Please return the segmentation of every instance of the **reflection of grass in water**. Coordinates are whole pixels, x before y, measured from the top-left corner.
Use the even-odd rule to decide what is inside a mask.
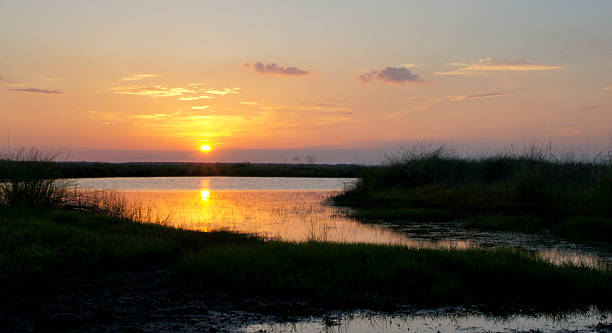
[[[517,331],[526,332],[548,332],[552,330],[566,332],[580,332],[590,330],[594,327],[605,329],[604,319],[611,315],[592,307],[585,311],[568,312],[563,314],[531,313],[514,314],[500,313],[484,313],[459,307],[455,308],[444,307],[414,314],[410,313],[388,314],[371,311],[350,312],[327,314],[320,318],[311,316],[300,318],[296,321],[265,324],[255,324],[247,327],[245,331],[250,332],[278,332],[282,331],[301,332],[402,332],[407,331],[428,332],[435,328],[436,332],[459,331],[497,332],[507,331],[511,328]]]

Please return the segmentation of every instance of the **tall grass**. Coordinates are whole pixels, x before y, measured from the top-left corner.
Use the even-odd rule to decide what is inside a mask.
[[[137,202],[129,202],[122,193],[116,191],[88,189],[79,188],[68,179],[63,176],[60,163],[56,161],[60,153],[45,154],[33,148],[29,150],[21,150],[0,159],[0,206],[21,206],[33,208],[57,208],[71,210],[87,211],[106,216],[140,222],[153,222],[161,224],[166,224],[169,218],[165,217],[155,216],[152,208]]]
[[[0,204],[7,205],[22,205],[34,207],[56,207],[63,204],[71,184],[68,180],[61,178],[59,174],[59,169],[55,160],[59,154],[45,154],[35,149],[21,150],[17,152],[0,159]]]
[[[479,157],[463,157],[441,144],[424,144],[405,148],[402,152],[390,157],[383,165],[364,171],[363,177],[354,187],[334,199],[337,204],[366,208],[441,208],[451,210],[458,218],[483,213],[525,214],[545,217],[548,222],[573,216],[593,216],[612,217],[612,160],[603,153],[592,159],[579,158],[574,154],[555,154],[549,145],[534,145],[522,150],[514,148],[502,153],[484,155]]]

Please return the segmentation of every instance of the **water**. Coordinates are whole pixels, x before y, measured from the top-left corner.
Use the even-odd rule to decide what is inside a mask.
[[[292,241],[321,240],[340,242],[362,242],[388,244],[400,244],[421,248],[481,248],[508,247],[559,264],[569,263],[580,264],[601,269],[610,269],[612,265],[610,252],[594,247],[580,246],[552,236],[476,230],[465,230],[459,221],[437,222],[421,222],[401,221],[401,223],[366,224],[347,216],[348,210],[324,204],[326,200],[354,183],[356,179],[220,177],[167,177],[163,178],[114,178],[73,180],[80,186],[97,189],[111,189],[123,192],[128,200],[148,209],[149,218],[175,226],[202,231],[225,229],[259,235],[263,237]],[[508,332],[612,332],[612,315],[592,308],[585,312],[566,313],[558,316],[523,314],[502,317],[459,307],[424,310],[413,309],[393,314],[384,314],[366,310],[349,312],[330,312],[320,316],[305,317],[286,322],[263,318],[259,323],[242,324],[231,330],[247,332]]]
[[[313,332],[418,332],[564,332],[612,332],[612,318],[610,313],[603,313],[592,308],[585,312],[577,312],[554,316],[540,315],[517,315],[503,316],[488,315],[477,312],[454,308],[449,309],[438,309],[427,311],[418,311],[406,314],[384,315],[367,311],[331,314],[322,317],[312,318],[305,318],[291,322],[253,324],[242,328],[242,332],[301,332],[306,333]]]
[[[361,242],[387,244],[399,244],[421,248],[456,248],[460,249],[501,247],[512,248],[557,264],[572,263],[608,270],[612,268],[612,258],[610,251],[594,247],[580,246],[559,238],[547,235],[531,235],[508,232],[491,232],[479,230],[466,230],[459,221],[438,222],[432,223],[403,221],[399,223],[365,224],[347,216],[347,210],[325,204],[325,200],[354,183],[356,179],[346,178],[291,178],[269,177],[147,177],[143,178],[113,178],[79,179],[73,180],[77,185],[88,188],[117,190],[123,192],[128,200],[146,208],[150,219],[174,226],[195,230],[208,231],[221,229],[253,234],[269,238],[291,241],[317,240],[339,242]]]

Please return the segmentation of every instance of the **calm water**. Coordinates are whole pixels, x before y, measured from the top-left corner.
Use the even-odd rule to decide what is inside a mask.
[[[612,257],[610,252],[599,248],[580,246],[555,237],[544,235],[529,235],[506,232],[489,232],[477,230],[465,230],[458,221],[428,223],[404,221],[400,224],[388,223],[379,225],[365,224],[347,216],[347,210],[325,204],[325,200],[354,183],[356,179],[344,178],[286,178],[264,177],[149,177],[145,178],[117,178],[75,179],[77,185],[88,188],[117,190],[123,192],[128,200],[146,208],[149,219],[189,229],[205,231],[224,229],[260,235],[264,237],[293,241],[320,240],[339,242],[361,242],[405,245],[422,248],[445,248],[508,247],[560,264],[567,263],[583,264],[602,269],[611,269]]]
[[[429,311],[419,311],[408,314],[386,315],[368,312],[363,312],[332,314],[317,318],[307,318],[293,322],[266,324],[256,324],[241,328],[243,332],[334,332],[441,332],[609,332],[612,328],[612,318],[610,313],[601,313],[594,308],[582,313],[569,313],[557,316],[519,315],[500,317],[465,311],[461,309],[452,308],[450,309],[437,309]]]

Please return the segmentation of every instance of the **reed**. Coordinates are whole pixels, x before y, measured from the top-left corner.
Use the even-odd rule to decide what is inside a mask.
[[[33,148],[29,150],[21,150],[6,156],[0,159],[0,204],[5,205],[22,205],[34,207],[55,207],[63,205],[71,184],[68,180],[62,178],[59,173],[59,169],[55,160],[59,154],[45,154]]]

